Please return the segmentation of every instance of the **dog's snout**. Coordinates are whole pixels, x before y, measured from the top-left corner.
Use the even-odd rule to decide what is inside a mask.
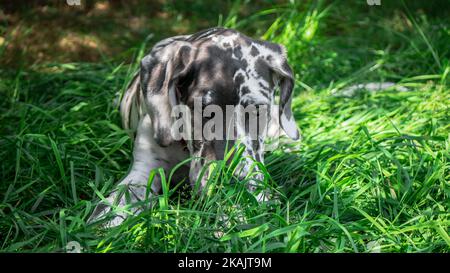
[[[234,174],[240,181],[247,180],[258,180],[263,181],[264,177],[256,161],[247,157],[241,160]]]

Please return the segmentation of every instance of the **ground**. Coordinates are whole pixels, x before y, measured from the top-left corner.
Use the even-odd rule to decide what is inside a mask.
[[[415,1],[381,2],[381,6],[370,6],[364,1],[298,1],[230,2],[214,5],[207,1],[150,1],[147,5],[136,1],[97,1],[89,6],[73,7],[50,1],[46,5],[39,1],[27,7],[1,2],[0,53],[0,156],[0,252],[63,252],[77,241],[84,251],[95,252],[417,252],[450,252],[449,109],[450,93],[448,89],[450,28],[445,1]],[[188,33],[216,25],[235,28],[251,36],[285,44],[296,78],[293,108],[303,139],[266,154],[265,169],[267,186],[279,197],[261,206],[245,189],[244,184],[228,184],[230,169],[219,161],[211,180],[213,191],[199,197],[193,197],[185,180],[166,188],[151,209],[113,229],[105,229],[85,223],[95,204],[127,173],[131,157],[132,141],[121,127],[116,100],[129,81],[144,53],[161,38],[182,33]],[[393,88],[380,92],[359,91],[349,97],[339,92],[352,84],[387,80],[407,89],[403,91]],[[223,222],[224,213],[231,218]]]

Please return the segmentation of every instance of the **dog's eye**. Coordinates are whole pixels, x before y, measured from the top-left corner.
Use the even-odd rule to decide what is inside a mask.
[[[202,100],[202,104],[204,107],[209,105],[213,104],[214,91],[213,90],[209,90],[205,92],[205,95],[203,95]]]

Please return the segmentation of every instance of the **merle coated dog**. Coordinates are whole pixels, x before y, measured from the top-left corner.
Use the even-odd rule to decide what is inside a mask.
[[[207,175],[199,176],[205,162],[224,159],[227,140],[207,140],[203,137],[196,139],[175,139],[170,129],[173,124],[172,108],[181,104],[194,111],[194,99],[201,99],[202,106],[217,105],[223,109],[228,105],[243,105],[269,106],[267,130],[284,134],[293,139],[299,139],[299,132],[291,110],[291,102],[294,84],[294,75],[288,63],[285,48],[279,44],[252,39],[232,29],[211,28],[192,35],[177,36],[165,39],[156,44],[148,55],[142,59],[139,71],[132,80],[121,101],[120,110],[124,128],[133,132],[134,141],[133,160],[130,172],[118,185],[126,185],[127,194],[117,190],[96,207],[90,221],[97,220],[111,210],[111,206],[124,207],[130,202],[137,202],[144,199],[147,193],[158,194],[161,189],[161,182],[157,176],[151,185],[151,190],[147,189],[147,183],[151,169],[162,168],[168,171],[176,165],[190,157],[194,158],[184,170],[179,171],[180,177],[188,177],[192,185],[196,183],[204,188]],[[242,167],[238,177],[246,176],[253,159],[263,163],[264,140],[265,136],[260,136],[256,139],[250,139],[245,124],[238,124],[237,137],[244,147]],[[113,226],[121,223],[129,213],[118,210],[108,225]],[[279,92],[279,105],[276,112],[270,110],[275,103],[275,97]],[[249,183],[248,189],[253,192],[258,189],[258,183]],[[261,181],[261,175],[256,175],[252,181]],[[140,208],[132,208],[131,214],[139,212]],[[275,131],[269,128],[282,128]]]

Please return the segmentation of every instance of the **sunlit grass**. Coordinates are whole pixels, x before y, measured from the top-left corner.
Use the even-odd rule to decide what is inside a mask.
[[[450,69],[448,59],[448,30],[433,27],[444,24],[436,17],[426,22],[405,10],[405,32],[385,27],[387,18],[380,12],[363,13],[363,6],[308,4],[293,4],[262,11],[250,19],[240,18],[235,11],[218,23],[244,30],[253,23],[267,26],[262,37],[284,44],[288,50],[290,62],[297,74],[293,109],[304,139],[300,142],[287,142],[279,149],[266,154],[264,167],[265,185],[274,196],[270,202],[260,204],[246,189],[245,181],[236,184],[231,175],[239,156],[228,165],[221,161],[211,165],[210,186],[201,196],[192,194],[188,181],[174,181],[155,169],[152,175],[163,176],[163,193],[153,200],[149,209],[118,227],[107,230],[85,223],[97,201],[109,193],[117,181],[126,174],[131,158],[132,141],[121,127],[117,105],[113,103],[134,72],[137,64],[80,63],[37,65],[25,70],[14,71],[2,68],[0,72],[1,115],[0,142],[1,167],[0,200],[0,251],[64,251],[68,241],[78,241],[85,251],[98,252],[388,252],[448,252],[450,248],[449,100],[448,75]],[[354,82],[393,81],[410,90],[402,93],[394,89],[379,92],[359,92],[352,97],[340,96],[338,91]],[[136,46],[136,60],[145,52],[145,44]],[[349,8],[354,12],[345,20],[339,19]]]

